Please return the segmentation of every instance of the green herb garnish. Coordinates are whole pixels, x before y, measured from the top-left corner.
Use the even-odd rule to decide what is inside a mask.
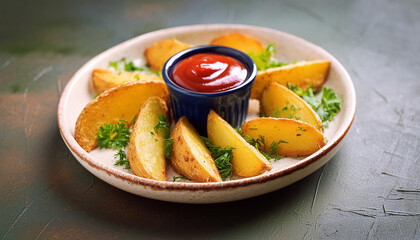
[[[130,130],[125,123],[121,122],[120,123],[114,124],[105,124],[100,127],[97,132],[97,140],[99,148],[107,148],[116,149],[125,147],[128,144],[130,135]]]
[[[274,161],[276,161],[285,157],[285,156],[277,154],[277,149],[279,148],[279,144],[282,143],[287,143],[281,140],[279,142],[275,142],[273,141],[270,146],[268,152],[262,151],[260,152],[268,159],[274,159]]]
[[[118,61],[110,61],[109,64],[109,66],[115,69],[115,71],[119,71],[119,66]]]
[[[220,174],[223,181],[225,181],[228,176],[230,180],[231,179],[233,167],[230,161],[231,160],[233,156],[232,151],[233,147],[228,146],[224,148],[219,147],[221,146],[216,146],[211,143],[210,139],[200,136],[204,143],[210,151],[211,156],[213,159],[215,164],[218,169]]]
[[[162,131],[164,132],[164,137],[165,145],[164,149],[166,158],[168,158],[171,156],[171,152],[172,148],[173,138],[169,138],[170,132],[170,125],[167,121],[167,116],[162,115],[164,114],[159,113],[158,116],[158,122],[154,128],[154,130],[155,132]],[[154,131],[150,133],[153,135],[155,135]]]
[[[111,61],[109,62],[109,66],[113,68],[114,70],[120,74],[122,71],[129,72],[134,72],[136,71],[141,72],[145,72],[150,73],[155,75],[160,76],[160,73],[157,71],[150,68],[150,66],[146,66],[142,67],[136,66],[133,61],[129,61],[125,58],[123,58],[117,61]],[[138,80],[141,78],[137,75],[133,76]]]
[[[181,176],[173,176],[173,182],[177,181],[179,179],[186,180],[190,180],[184,176],[180,175]]]
[[[115,155],[114,153],[114,158],[118,159],[117,160],[114,165],[119,166],[124,166],[124,169],[131,169],[130,166],[129,161],[127,159],[125,151],[121,148]]]
[[[274,58],[274,56],[276,52],[274,45],[275,44],[269,44],[266,48],[261,54],[257,55],[253,53],[248,53],[248,55],[252,58],[256,65],[259,71],[264,70],[271,68],[287,65],[287,63],[281,62]]]
[[[144,71],[144,68],[139,67],[135,66],[133,62],[131,61],[124,61],[124,70],[127,72],[142,71]]]
[[[165,138],[164,141],[165,141],[165,145],[164,149],[166,158],[169,158],[171,156],[172,144],[174,139],[172,138]]]
[[[320,98],[315,97],[312,86],[304,90],[296,86],[291,86],[293,85],[288,82],[287,87],[305,100],[319,116],[323,123],[323,127],[328,127],[328,122],[333,120],[335,115],[340,111],[342,101],[335,91],[330,88],[324,87],[322,89]]]
[[[241,131],[241,129],[237,128],[236,129],[236,130],[249,144],[253,146],[261,152],[268,160],[273,159],[276,161],[280,159],[285,157],[286,156],[278,155],[276,151],[279,147],[280,142],[281,143],[287,143],[286,141],[280,140],[277,142],[272,142],[269,148],[268,152],[267,152],[261,149],[266,149],[266,144],[265,137],[261,135],[256,139],[252,138]]]

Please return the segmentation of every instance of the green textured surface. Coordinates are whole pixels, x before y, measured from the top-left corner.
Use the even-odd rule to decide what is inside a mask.
[[[420,239],[420,57],[420,1],[332,1],[112,1],[20,1],[2,0],[0,7],[0,239],[272,239]],[[67,149],[59,134],[56,117],[57,104],[62,90],[74,72],[93,56],[114,45],[143,33],[168,27],[204,23],[234,23],[264,26],[294,34],[321,46],[334,55],[348,70],[354,82],[358,99],[357,117],[340,151],[327,165],[306,178],[286,188],[255,198],[231,203],[204,205],[192,205],[169,203],[146,199],[122,191],[107,184],[93,176],[78,163]]]

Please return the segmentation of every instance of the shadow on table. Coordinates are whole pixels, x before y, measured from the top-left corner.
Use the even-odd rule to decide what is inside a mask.
[[[140,232],[144,234],[154,232],[160,236],[166,236],[172,238],[176,236],[191,237],[197,236],[204,237],[223,232],[249,228],[256,224],[260,224],[265,219],[275,212],[277,216],[284,210],[292,207],[296,210],[296,204],[309,188],[313,190],[313,181],[303,180],[290,186],[274,192],[249,199],[234,202],[214,204],[205,204],[201,205],[172,203],[148,199],[125,192],[110,185],[95,177],[85,170],[70,153],[57,133],[53,146],[58,146],[47,159],[49,160],[48,180],[52,185],[51,190],[61,199],[65,202],[65,209],[82,214],[88,219],[105,221],[123,232],[128,231]]]

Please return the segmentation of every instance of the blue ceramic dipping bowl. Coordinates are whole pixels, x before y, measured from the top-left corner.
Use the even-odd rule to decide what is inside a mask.
[[[256,77],[257,71],[256,65],[248,55],[242,52],[232,48],[220,46],[200,46],[188,49],[178,53],[171,57],[165,64],[162,71],[162,76],[169,89],[170,97],[174,120],[176,121],[183,116],[187,117],[201,135],[207,136],[207,116],[211,109],[212,109],[235,128],[241,127],[247,115],[250,93],[252,84]],[[182,88],[172,81],[170,76],[175,66],[182,60],[198,53],[213,53],[225,55],[234,58],[243,64],[246,68],[248,73],[247,77],[243,83],[237,87],[223,92],[205,93],[192,91]]]

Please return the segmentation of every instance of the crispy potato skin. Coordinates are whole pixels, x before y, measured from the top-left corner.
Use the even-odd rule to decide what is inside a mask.
[[[130,138],[127,154],[131,169],[135,175],[146,178],[161,181],[166,181],[166,163],[164,147],[165,146],[164,137],[164,131],[155,131],[154,128],[158,123],[158,114],[167,115],[168,109],[164,100],[158,97],[150,97],[144,104],[141,109],[137,118],[137,120],[133,128]],[[155,132],[152,136],[151,132]]]
[[[164,82],[134,82],[121,85],[106,91],[86,105],[78,117],[75,128],[75,139],[83,149],[89,152],[97,146],[97,139],[96,135],[99,128],[102,124],[117,123],[122,119],[130,122],[138,113],[141,107],[148,98],[154,96],[160,97],[166,101],[169,101],[168,91]]]
[[[276,82],[270,82],[267,86],[263,92],[260,101],[260,109],[263,114],[268,117],[287,118],[298,119],[314,126],[317,130],[321,131],[322,127],[322,122],[317,113],[300,97],[286,87]]]
[[[288,143],[280,143],[276,154],[292,157],[309,155],[317,151],[325,145],[323,134],[311,125],[304,122],[290,119],[278,118],[268,118],[264,117],[251,120],[245,123],[242,127],[242,132],[251,137],[257,139],[260,135],[265,137],[266,146],[263,150],[267,151],[272,142],[286,141]]]
[[[269,82],[277,82],[280,84],[285,86],[290,83],[303,89],[313,86],[315,90],[319,89],[323,85],[325,81],[328,76],[330,65],[330,61],[305,61],[291,64],[275,68],[271,68],[263,71],[259,71],[251,89],[251,99],[259,99],[263,91]]]
[[[217,45],[229,47],[236,49],[243,52],[247,54],[249,53],[260,54],[265,50],[265,46],[259,41],[256,39],[246,35],[236,32],[232,33],[220,36],[212,40],[210,44],[213,45]]]
[[[236,148],[232,150],[233,156],[231,160],[234,174],[244,177],[249,177],[258,175],[272,168],[271,163],[254,147],[246,142],[238,132],[216,113],[212,109],[208,116],[207,130],[209,138],[214,145],[225,147],[230,146]]]
[[[162,70],[165,63],[168,59],[177,53],[181,51],[192,47],[192,45],[173,39],[168,39],[170,40],[165,40],[159,41],[150,46],[146,48],[144,54],[148,63],[149,63],[152,68],[158,71]]]
[[[116,86],[121,85],[127,82],[146,81],[164,81],[157,76],[149,74],[134,72],[125,72],[117,73],[109,70],[103,69],[94,69],[92,73],[92,82],[94,88],[97,93],[101,93]]]
[[[220,174],[214,163],[213,159],[211,157],[210,152],[201,140],[198,133],[185,116],[180,118],[171,133],[170,137],[174,139],[172,147],[172,150],[170,159],[171,165],[175,171],[193,181],[200,182],[218,182],[222,181]]]

